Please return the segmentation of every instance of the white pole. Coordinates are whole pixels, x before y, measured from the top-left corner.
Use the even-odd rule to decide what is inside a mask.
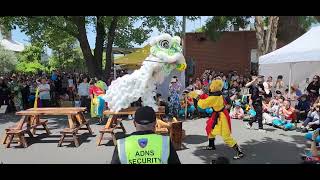
[[[288,92],[290,97],[291,93],[291,88],[292,74],[292,63],[290,63],[289,70],[289,88],[288,89],[289,91]]]
[[[116,78],[116,67],[114,63],[114,81]]]

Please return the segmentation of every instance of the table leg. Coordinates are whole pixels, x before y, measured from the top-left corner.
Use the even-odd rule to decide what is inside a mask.
[[[74,127],[73,119],[71,115],[68,115],[69,128],[73,129]]]
[[[80,113],[75,116],[77,120],[77,123],[78,121],[81,125],[84,124],[86,125],[86,129],[88,130],[90,134],[94,134],[93,133],[90,127],[89,123],[85,118],[82,113]]]
[[[22,129],[25,122],[27,122],[30,117],[31,116],[22,116],[17,125],[16,129],[21,130]]]
[[[78,121],[77,116],[78,115],[71,115],[72,119],[73,122],[75,127],[77,127],[81,126],[81,122]]]
[[[109,129],[112,128],[113,123],[116,122],[117,122],[117,115],[110,115],[110,117],[109,117],[107,122],[105,126],[105,129]]]
[[[7,142],[8,136],[9,136],[6,132],[3,140],[2,143],[2,144],[6,144]]]
[[[29,126],[30,124],[33,128],[32,133],[34,135],[36,135],[36,129],[37,127],[40,123],[40,119],[39,115],[34,115],[36,116],[31,117],[31,119],[29,123]]]
[[[12,133],[10,136],[9,134],[9,140],[6,145],[6,148],[10,148],[10,144],[12,143],[14,136]]]
[[[126,131],[121,121],[119,123],[121,127],[121,128],[125,134],[126,132]]]
[[[87,123],[87,121],[84,116],[82,112],[80,114],[79,112],[76,116],[79,123],[82,124]]]
[[[30,130],[27,130],[26,133],[30,136],[28,137],[33,137],[33,135]]]

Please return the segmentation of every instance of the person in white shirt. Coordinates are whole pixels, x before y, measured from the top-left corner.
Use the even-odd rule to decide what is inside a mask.
[[[273,85],[272,78],[270,75],[267,80],[267,82],[266,80],[263,84],[265,91],[267,95],[267,97],[271,97],[270,98],[272,97]]]
[[[285,85],[283,81],[283,76],[281,75],[280,74],[277,78],[277,80],[274,87],[275,89],[275,91],[280,91],[283,95],[285,91]]]
[[[89,93],[89,89],[90,85],[89,86],[88,80],[89,79],[85,78],[84,77],[83,82],[80,83],[78,87],[78,95],[80,96],[81,106],[82,107],[86,107],[87,109],[87,113],[90,109],[90,103],[89,99],[90,99]]]
[[[47,83],[46,78],[42,78],[41,80],[41,84],[38,85],[39,93],[39,97],[41,102],[41,106],[44,107],[49,107],[50,105],[50,85]]]

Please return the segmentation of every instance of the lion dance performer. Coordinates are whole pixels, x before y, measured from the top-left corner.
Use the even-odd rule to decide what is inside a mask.
[[[223,97],[221,92],[223,84],[224,83],[220,80],[213,80],[210,86],[210,91],[212,92],[211,96],[209,96],[204,99],[200,99],[198,103],[198,106],[202,109],[206,109],[210,107],[214,110],[213,111],[212,115],[207,121],[206,130],[209,140],[209,146],[205,147],[206,150],[215,150],[215,137],[218,135],[222,136],[222,137],[224,141],[228,146],[233,148],[236,152],[234,159],[239,159],[243,157],[244,155],[242,151],[240,149],[236,141],[232,138],[231,133],[231,124],[230,117],[228,112],[225,108],[226,102]]]
[[[99,122],[101,123],[103,115],[103,110],[105,106],[105,100],[101,97],[104,95],[105,95],[106,88],[106,84],[103,81],[99,80],[92,86],[91,85],[89,92],[90,90],[91,104],[91,116],[92,118],[97,117],[99,118]]]

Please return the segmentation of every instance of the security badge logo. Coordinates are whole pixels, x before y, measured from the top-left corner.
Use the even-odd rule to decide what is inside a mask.
[[[147,146],[148,140],[147,138],[141,138],[143,139],[138,139],[138,143],[141,148],[145,148]]]

